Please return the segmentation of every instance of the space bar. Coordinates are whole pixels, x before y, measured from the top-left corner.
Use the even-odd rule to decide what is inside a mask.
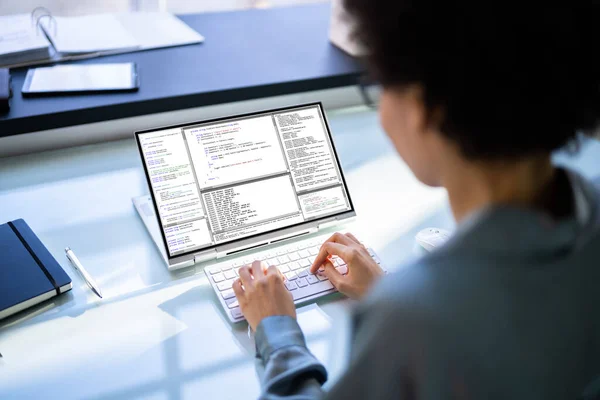
[[[330,290],[334,288],[332,284],[328,281],[321,281],[317,283],[307,286],[296,289],[291,292],[293,296],[294,301],[326,291]]]

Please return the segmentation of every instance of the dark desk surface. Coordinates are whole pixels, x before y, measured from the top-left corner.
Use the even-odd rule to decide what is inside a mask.
[[[356,61],[329,43],[328,39],[329,17],[329,3],[293,7],[191,15],[181,16],[181,19],[204,36],[207,40],[202,44],[146,51],[98,58],[80,63],[137,62],[141,85],[139,92],[129,93],[31,98],[22,98],[21,90],[27,69],[12,70],[14,95],[10,112],[0,117],[0,137],[69,126],[242,100],[345,86],[355,84],[362,69]]]

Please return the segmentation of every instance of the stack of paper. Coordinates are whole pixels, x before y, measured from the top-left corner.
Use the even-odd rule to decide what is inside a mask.
[[[124,26],[111,14],[94,15],[73,17],[53,17],[53,20],[46,18],[42,20],[43,27],[51,41],[55,50],[62,55],[119,51],[135,50],[140,48],[140,44],[132,37]]]
[[[164,12],[134,12],[130,13],[115,14],[116,18],[140,46],[140,50],[186,45],[200,43],[204,41],[204,37],[172,14]]]
[[[29,14],[16,14],[18,15],[0,16],[0,66],[7,65],[25,63],[40,60],[48,59],[50,56],[50,44],[43,32],[37,30],[32,22]]]
[[[44,29],[55,50],[62,56],[89,53],[106,53],[123,52],[198,43],[202,42],[204,38],[173,15],[169,13],[153,12],[132,12],[134,13],[102,14],[74,17],[54,17],[54,21],[47,19],[42,20]]]
[[[72,17],[49,16],[40,20],[40,30],[36,29],[30,15],[25,14],[12,16],[0,17],[0,67],[5,66],[13,67],[88,58],[112,54],[199,43],[204,42],[204,37],[170,13],[154,12],[135,12],[116,14],[102,14]]]

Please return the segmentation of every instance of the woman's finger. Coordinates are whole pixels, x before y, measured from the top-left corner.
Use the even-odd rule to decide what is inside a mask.
[[[349,247],[343,244],[331,242],[325,242],[322,246],[310,269],[313,274],[327,261],[329,256],[338,256],[344,260],[348,260],[349,253],[351,250]]]
[[[339,291],[339,289],[340,283],[346,278],[345,276],[339,273],[330,261],[326,261],[324,265],[324,271],[322,272]]]
[[[258,279],[264,277],[264,267],[262,263],[262,262],[257,260],[252,263],[252,267],[251,272],[255,279]]]
[[[232,288],[235,294],[238,301],[239,302],[245,297],[245,293],[243,288],[242,287],[242,283],[240,279],[236,279],[233,283]]]
[[[273,265],[272,265],[267,268],[266,276],[276,276],[280,278],[282,282],[285,278],[277,266]]]
[[[252,279],[253,281],[249,265],[248,267],[246,264],[245,266],[242,266],[239,270],[239,274],[241,281],[242,284],[246,290],[253,285]]]
[[[356,243],[362,246],[362,244],[353,234],[349,233],[345,233],[346,236]]]
[[[313,275],[317,269],[324,263],[328,256],[334,254],[327,254],[323,252],[323,246],[327,243],[336,243],[348,246],[352,245],[353,241],[348,237],[343,234],[336,232],[329,238],[323,243],[317,256],[310,269],[312,271]]]

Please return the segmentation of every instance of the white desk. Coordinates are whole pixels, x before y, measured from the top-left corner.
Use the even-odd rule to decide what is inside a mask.
[[[133,207],[130,199],[148,191],[135,144],[132,140],[75,148],[0,160],[0,223],[21,217],[26,220],[73,279],[73,290],[57,299],[0,323],[0,399],[42,398],[49,399],[252,399],[257,397],[259,388],[253,364],[254,346],[246,334],[246,324],[232,325],[228,323],[202,271],[203,265],[169,274]],[[351,229],[372,245],[390,268],[414,255],[414,234],[421,228],[433,225],[452,229],[453,224],[443,190],[427,188],[415,181],[407,167],[401,162],[378,126],[376,113],[362,107],[328,112],[335,141],[359,217]],[[348,300],[336,298],[319,302],[319,307],[330,317],[330,322],[319,317],[320,311],[312,306],[300,310],[302,325],[306,327],[309,346],[328,368],[333,383],[345,365],[344,318],[350,305]],[[63,248],[71,246],[102,288],[105,299],[98,300],[66,261]],[[600,173],[600,165],[594,161],[600,153],[600,145],[592,144],[572,163],[590,173]]]

